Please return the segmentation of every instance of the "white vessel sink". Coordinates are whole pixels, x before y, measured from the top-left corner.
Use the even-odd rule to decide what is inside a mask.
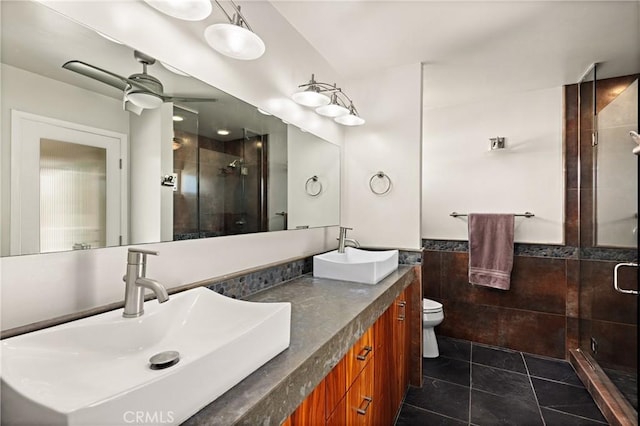
[[[122,319],[122,309],[8,339],[2,341],[1,385],[2,399],[2,424],[91,425],[136,424],[179,424],[218,397],[290,345],[291,303],[253,303],[228,298],[205,288],[198,288],[171,296],[168,302],[161,304],[152,301],[145,303],[145,315],[134,319]],[[150,357],[164,351],[179,351],[179,363],[164,369],[152,370],[149,363]]]
[[[316,277],[364,283],[369,284],[376,284],[398,268],[398,250],[376,251],[370,251],[358,249],[350,247],[345,247],[345,253],[340,253],[336,250],[319,255],[313,256],[313,276]]]

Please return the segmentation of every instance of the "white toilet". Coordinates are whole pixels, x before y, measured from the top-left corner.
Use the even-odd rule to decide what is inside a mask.
[[[444,320],[443,306],[441,303],[425,298],[423,301],[423,358],[435,358],[439,356],[439,352],[434,327],[440,324]]]

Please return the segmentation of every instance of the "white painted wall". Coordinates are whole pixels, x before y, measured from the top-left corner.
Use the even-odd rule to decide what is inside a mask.
[[[562,127],[563,108],[561,87],[489,98],[479,102],[424,111],[422,198],[422,238],[468,240],[467,218],[453,218],[448,215],[454,211],[465,213],[520,213],[531,210],[535,215],[534,219],[516,218],[516,242],[555,244],[563,243],[563,217],[564,195]],[[506,137],[506,149],[489,152],[489,137]]]
[[[156,109],[144,110],[140,116],[134,115],[130,118],[130,164],[135,165],[129,169],[130,183],[130,199],[129,203],[130,213],[129,244],[163,241],[171,241],[173,237],[173,192],[171,187],[160,186],[161,176],[173,173],[173,155],[172,146],[173,130],[172,126],[173,104],[166,103]]]
[[[323,226],[327,224],[338,225],[340,218],[340,148],[294,126],[288,125],[288,181],[287,188],[289,204],[288,229],[295,229],[299,227],[314,227]],[[307,182],[312,176],[317,176],[317,182]],[[307,190],[312,194],[320,193],[315,196],[308,195]]]
[[[2,94],[1,114],[2,128],[0,143],[0,154],[2,165],[1,185],[0,192],[2,196],[1,225],[2,229],[1,256],[9,254],[10,200],[11,155],[10,150],[10,113],[12,109],[107,130],[128,134],[129,130],[129,113],[122,110],[121,101],[73,86],[7,65],[2,64],[2,86],[0,90]],[[39,93],[38,97],[24,95],[24,93]]]
[[[336,144],[342,144],[343,130],[339,125],[299,106],[289,99],[289,95],[314,72],[328,81],[337,80],[334,72],[324,59],[296,32],[268,2],[241,2],[243,11],[267,45],[267,53],[257,61],[238,61],[218,55],[207,45],[202,36],[206,24],[180,21],[162,15],[141,2],[126,1],[122,2],[50,1],[47,6],[174,66],[245,101],[271,112]],[[126,257],[126,247],[116,247],[87,251],[4,258],[0,259],[2,298],[1,328],[6,329],[124,299],[122,279]],[[149,275],[170,287],[315,253],[335,247],[336,227],[265,233],[146,245],[161,252],[161,258],[149,260]]]
[[[343,163],[344,167],[342,196],[341,225],[354,228],[348,235],[368,247],[390,247],[412,249],[420,249],[420,212],[421,92],[421,64],[413,64],[388,69],[362,78],[353,79],[346,84],[349,96],[353,98],[362,117],[367,120],[366,125],[348,129],[345,137]],[[369,187],[370,178],[379,171],[386,173],[392,181],[392,189],[385,195],[374,195]]]

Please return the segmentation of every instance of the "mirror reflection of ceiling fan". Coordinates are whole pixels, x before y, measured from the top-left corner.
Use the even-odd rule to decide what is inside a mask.
[[[147,73],[147,67],[156,63],[155,59],[138,51],[134,51],[134,57],[143,67],[142,73],[131,74],[128,78],[78,60],[72,60],[65,63],[62,67],[116,88],[123,91],[123,108],[136,114],[140,115],[143,110],[157,108],[165,102],[217,102],[216,98],[201,98],[175,95],[173,96],[165,94],[162,83],[155,77]]]

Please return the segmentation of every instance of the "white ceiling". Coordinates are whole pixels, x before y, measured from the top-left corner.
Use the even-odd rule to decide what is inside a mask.
[[[424,105],[426,109],[476,101],[506,93],[554,87],[575,83],[592,62],[604,62],[602,77],[640,72],[640,1],[377,1],[371,0],[337,1],[285,1],[271,0],[272,4],[329,63],[347,80],[385,68],[414,63],[424,63]]]

